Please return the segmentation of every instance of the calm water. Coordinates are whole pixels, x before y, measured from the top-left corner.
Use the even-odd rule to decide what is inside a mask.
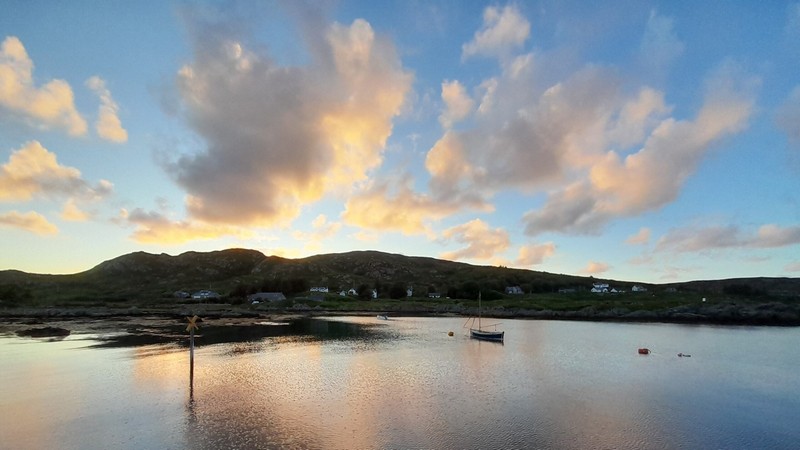
[[[128,346],[135,342],[96,335],[73,335],[61,341],[0,337],[0,447],[11,449],[313,448],[318,449],[416,448],[691,449],[787,449],[800,447],[800,328],[730,327],[503,320],[506,345],[471,340],[462,333],[463,318],[399,318],[384,322],[371,317],[350,317],[239,329],[234,333],[207,328],[196,351],[194,390],[190,399],[187,347],[173,343]],[[637,355],[638,346],[654,350],[650,356]],[[692,354],[690,358],[677,358],[679,352]]]

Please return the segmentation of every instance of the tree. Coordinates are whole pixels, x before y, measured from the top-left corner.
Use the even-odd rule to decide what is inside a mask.
[[[356,290],[359,298],[364,299],[371,299],[372,297],[372,290],[367,284],[363,283],[358,286],[357,290]]]
[[[389,297],[392,299],[399,299],[407,297],[407,290],[404,284],[399,282],[394,282],[389,290]]]

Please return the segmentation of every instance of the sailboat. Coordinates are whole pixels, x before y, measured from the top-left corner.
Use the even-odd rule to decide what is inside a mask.
[[[487,325],[487,327],[495,327],[495,329],[491,330],[484,329],[481,322],[482,317],[481,294],[479,291],[478,299],[479,307],[477,320],[478,324],[477,328],[473,328],[475,320],[474,316],[470,325],[470,337],[476,339],[499,342],[504,342],[504,331],[497,331],[496,328],[497,324]]]

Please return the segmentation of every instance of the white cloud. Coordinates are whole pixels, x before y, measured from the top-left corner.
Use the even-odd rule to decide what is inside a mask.
[[[20,229],[29,232],[40,235],[50,235],[58,233],[58,228],[47,220],[44,216],[36,212],[31,211],[26,213],[20,213],[16,211],[11,211],[6,213],[0,213],[0,225],[8,227]]]
[[[771,248],[791,246],[800,244],[800,226],[792,226],[786,227],[773,224],[766,224],[759,227],[757,231],[748,233],[733,225],[721,226],[696,227],[692,226],[673,229],[659,239],[656,249],[658,251],[687,252],[733,248]]]
[[[126,142],[128,138],[127,131],[123,128],[120,120],[118,114],[119,107],[113,98],[103,79],[97,76],[93,76],[86,81],[86,86],[90,88],[100,99],[100,103],[97,121],[95,125],[97,134],[102,138],[113,142],[120,143]]]
[[[29,57],[22,43],[17,37],[9,36],[4,40],[0,49],[0,107],[37,127],[48,128],[55,127],[64,129],[71,135],[78,136],[86,133],[87,124],[75,108],[73,90],[65,80],[54,79],[39,87],[35,86],[33,78],[33,62]]]
[[[326,30],[308,26],[312,62],[302,67],[279,66],[266,55],[249,50],[247,45],[220,34],[197,30],[194,61],[179,71],[178,82],[188,122],[208,144],[203,151],[181,156],[165,165],[174,178],[188,193],[187,207],[192,218],[216,223],[266,225],[286,224],[298,215],[300,206],[318,200],[325,194],[346,191],[366,180],[369,172],[381,164],[386,141],[392,131],[392,119],[400,114],[413,77],[401,65],[398,55],[389,41],[375,34],[367,22],[357,19],[349,26],[335,24]]]
[[[464,86],[457,81],[447,81],[442,83],[442,91],[441,95],[446,107],[445,111],[439,116],[439,122],[445,128],[451,128],[453,124],[467,117],[472,111],[474,107],[474,102],[466,92]]]
[[[49,151],[37,141],[31,141],[12,153],[8,162],[0,167],[0,201],[25,201],[35,197],[51,197],[74,196],[92,200],[107,196],[113,188],[112,184],[106,180],[101,180],[96,186],[92,187],[83,179],[79,170],[72,167],[60,165],[57,160],[56,154]]]
[[[510,51],[523,45],[530,34],[530,24],[526,18],[522,16],[518,8],[514,5],[507,5],[501,9],[494,6],[487,7],[483,14],[483,28],[476,32],[472,41],[462,46],[462,59],[477,55],[486,56],[503,56]]]
[[[475,219],[467,223],[446,229],[442,232],[441,241],[446,243],[452,241],[467,245],[457,251],[442,253],[441,258],[454,261],[463,260],[491,260],[496,254],[501,253],[508,249],[510,245],[510,239],[507,231],[501,228],[491,229],[488,224],[479,219]]]
[[[659,16],[655,11],[651,11],[647,24],[645,32],[640,45],[640,57],[651,70],[656,73],[664,71],[671,62],[682,55],[685,46],[676,35],[673,29],[673,20],[667,17]]]

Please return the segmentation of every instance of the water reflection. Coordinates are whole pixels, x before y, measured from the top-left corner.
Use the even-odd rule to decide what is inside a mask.
[[[505,321],[507,341],[503,347],[446,332],[459,329],[462,319],[404,318],[388,321],[362,317],[303,320],[284,325],[262,324],[254,330],[243,330],[241,325],[206,324],[197,340],[194,392],[189,391],[187,337],[179,334],[181,323],[153,327],[165,336],[177,335],[163,344],[107,346],[113,340],[103,335],[71,336],[61,342],[0,340],[0,414],[15,421],[0,421],[0,447],[9,448],[625,448],[788,448],[800,439],[794,420],[800,405],[799,355],[790,351],[800,344],[799,329],[756,330],[694,327],[690,332],[677,326]],[[656,350],[643,358],[635,350],[644,344]],[[693,358],[677,358],[677,351],[691,350]],[[96,338],[106,347],[91,347]]]

